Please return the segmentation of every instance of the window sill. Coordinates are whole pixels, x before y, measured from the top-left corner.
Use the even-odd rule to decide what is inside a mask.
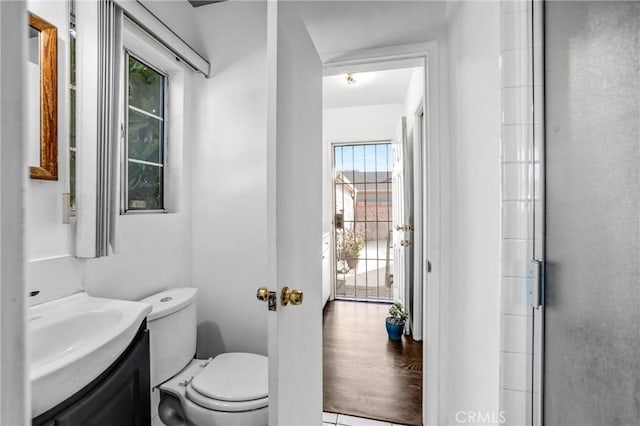
[[[127,215],[134,215],[155,214],[168,214],[172,213],[165,209],[159,209],[157,210],[128,210],[120,213],[120,215],[126,216]]]

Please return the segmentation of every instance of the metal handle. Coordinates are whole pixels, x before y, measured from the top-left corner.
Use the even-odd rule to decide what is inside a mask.
[[[543,303],[544,269],[544,265],[543,261],[534,259],[529,261],[529,277],[527,281],[527,301],[529,306],[538,309]]]
[[[260,287],[257,291],[257,299],[261,301],[265,301],[265,303],[268,299],[268,288],[266,287]]]
[[[400,242],[401,246],[406,247],[411,245],[413,243],[409,240],[401,240]]]
[[[299,290],[293,289],[292,290],[285,286],[281,291],[281,305],[286,306],[289,302],[293,305],[298,305],[302,304],[303,300],[303,292]]]

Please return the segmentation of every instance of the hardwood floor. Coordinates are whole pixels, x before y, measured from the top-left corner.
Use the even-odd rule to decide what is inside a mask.
[[[395,342],[388,340],[384,324],[389,304],[342,301],[334,301],[328,303],[324,310],[323,321],[323,347],[324,411],[383,420],[388,422],[409,425],[422,425],[422,343],[404,335],[402,341]]]

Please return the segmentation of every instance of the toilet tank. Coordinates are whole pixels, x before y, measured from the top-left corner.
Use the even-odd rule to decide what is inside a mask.
[[[196,310],[195,299],[197,292],[197,288],[174,288],[150,296],[140,301],[152,305],[152,310],[147,317],[147,325],[149,330],[150,344],[150,358],[151,386],[155,387],[172,377],[180,371],[193,359],[196,349]]]

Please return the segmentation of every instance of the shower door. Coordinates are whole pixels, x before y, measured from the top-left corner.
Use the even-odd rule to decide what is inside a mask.
[[[640,2],[545,2],[546,213],[546,295],[544,337],[544,425],[592,425],[637,424],[640,418],[640,249],[640,125]]]

